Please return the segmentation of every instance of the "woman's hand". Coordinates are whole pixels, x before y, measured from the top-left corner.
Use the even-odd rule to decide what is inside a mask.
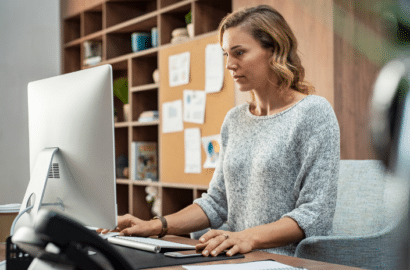
[[[131,235],[147,237],[148,236],[157,235],[162,228],[162,224],[159,220],[155,220],[145,221],[133,216],[128,214],[118,217],[118,226],[115,230],[101,229],[97,229],[97,232],[100,233],[105,234],[109,232],[118,232],[122,235],[129,236]]]
[[[203,248],[202,254],[205,256],[216,256],[225,250],[229,250],[226,253],[227,256],[232,256],[238,253],[242,253],[241,254],[250,252],[253,248],[253,243],[252,236],[247,233],[243,232],[232,232],[220,230],[211,230],[205,234],[198,240],[202,243],[196,245],[196,250],[202,250]]]

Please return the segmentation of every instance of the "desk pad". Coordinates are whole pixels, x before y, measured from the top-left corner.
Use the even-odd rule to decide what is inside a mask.
[[[209,262],[213,261],[228,260],[240,258],[244,258],[244,255],[239,254],[229,257],[222,255],[215,257],[210,256],[208,257],[198,257],[176,258],[168,257],[161,253],[153,253],[125,247],[121,246],[113,245],[130,263],[135,269],[143,269],[160,267],[180,265],[184,265],[188,264]],[[101,255],[98,253],[92,258],[100,262],[104,261]]]

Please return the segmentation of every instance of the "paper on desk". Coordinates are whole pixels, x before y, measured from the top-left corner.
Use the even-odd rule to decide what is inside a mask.
[[[185,129],[184,134],[185,161],[185,173],[201,173],[201,137],[199,128],[188,128],[190,129]]]
[[[243,263],[235,264],[222,264],[208,265],[202,266],[204,265],[196,266],[194,265],[186,266],[185,265],[182,267],[188,270],[224,270],[228,269],[243,270],[264,270],[287,269],[298,269],[291,266],[280,263],[271,260],[268,260],[264,261],[260,261]]]
[[[169,56],[169,83],[170,87],[172,87],[187,84],[189,83],[190,69],[190,52],[186,52],[180,54]]]
[[[206,99],[206,95],[204,91],[192,90],[184,90],[183,95],[184,101],[184,105],[183,109],[184,113],[184,121],[193,123],[202,124],[204,123],[205,113]]]
[[[224,72],[224,63],[223,52],[219,44],[218,43],[214,44],[209,44],[206,46],[205,53],[205,92],[210,93],[219,92],[223,86]]]
[[[168,133],[181,131],[183,130],[182,109],[182,100],[175,100],[177,101],[163,103],[162,108],[162,132],[164,133]]]

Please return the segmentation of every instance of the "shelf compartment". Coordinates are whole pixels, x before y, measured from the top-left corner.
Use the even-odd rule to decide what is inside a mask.
[[[89,37],[82,38],[81,46],[83,46],[83,51],[82,56],[83,60],[82,62],[83,68],[88,68],[96,66],[100,64],[104,61],[104,40],[103,42],[104,37],[101,32],[100,32],[87,36]],[[85,43],[87,42],[97,42],[101,44],[101,56],[101,61],[97,63],[93,64],[86,65],[86,57],[85,59],[86,52]],[[97,54],[94,56],[98,56]]]
[[[114,62],[110,63],[112,67],[113,71],[113,81],[120,78],[127,78],[128,76],[128,62],[127,60],[123,60],[123,61]]]
[[[151,0],[149,1],[114,1],[106,3],[106,24],[107,28],[116,25],[120,24],[127,21],[154,11],[157,9],[157,0]]]
[[[64,60],[65,58],[64,65],[64,73],[68,73],[80,70],[81,68],[81,48],[79,43],[78,45],[69,47],[68,48],[64,48]]]
[[[154,120],[156,121],[144,122],[140,122],[136,121],[132,122],[132,126],[139,127],[148,126],[159,125],[159,120]]]
[[[135,92],[132,93],[132,121],[138,121],[140,114],[145,111],[158,110],[158,92],[155,88],[154,90],[150,90]]]
[[[203,193],[207,193],[207,189],[194,189],[194,200],[198,198],[201,198]]]
[[[144,20],[135,22],[132,24],[128,24],[120,28],[112,30],[112,28],[107,34],[107,59],[109,59],[129,54],[133,53],[131,43],[131,37],[132,33],[136,32],[140,32],[151,33],[151,29],[157,26],[157,16],[151,16]]]
[[[116,177],[120,179],[126,179],[130,177],[124,177],[123,171],[125,167],[129,167],[129,162],[128,141],[128,137],[129,139],[128,132],[128,127],[125,127],[121,128],[115,128],[115,151],[116,173]],[[120,160],[122,164],[118,164],[120,163]]]
[[[191,204],[192,204],[193,200],[193,191],[190,189],[185,189],[173,188],[163,187],[162,190],[162,215],[166,215],[174,213],[182,209]]]
[[[129,208],[129,185],[127,184],[118,183],[116,184],[117,202],[117,207],[118,215],[124,215],[130,212],[128,210]]]
[[[83,18],[84,36],[100,31],[103,29],[102,18],[102,5],[97,5],[97,6],[91,9],[84,12]]]
[[[147,194],[145,190],[146,186],[132,185],[132,209],[131,214],[143,220],[150,220],[154,217],[153,216],[151,212],[151,206],[146,200],[146,198]]]
[[[179,6],[176,8],[160,14],[160,36],[159,41],[160,39],[160,45],[170,44],[172,37],[172,31],[178,28],[186,28],[185,15],[192,9],[192,3],[186,3],[186,4]]]
[[[135,87],[154,83],[153,77],[153,73],[158,67],[158,56],[157,51],[153,51],[153,53],[148,54],[138,57],[132,58],[132,78],[131,87]]]
[[[69,42],[80,38],[81,36],[81,18],[80,14],[67,19],[65,19],[63,24],[64,26],[63,31],[64,39],[64,43],[68,43]]]
[[[149,125],[147,126],[133,126],[132,129],[133,129],[132,136],[132,141],[141,141],[154,142],[158,142],[158,126],[156,125]]]
[[[192,17],[192,21],[194,24],[194,36],[200,35],[217,30],[221,21],[228,13],[232,12],[232,6],[230,2],[224,1],[217,1],[214,0],[210,1],[198,1],[194,3],[194,8]]]

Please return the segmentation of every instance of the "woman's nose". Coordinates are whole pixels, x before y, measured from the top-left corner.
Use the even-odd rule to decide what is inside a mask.
[[[233,58],[229,56],[226,59],[226,68],[229,70],[235,70],[237,68],[237,64]]]

